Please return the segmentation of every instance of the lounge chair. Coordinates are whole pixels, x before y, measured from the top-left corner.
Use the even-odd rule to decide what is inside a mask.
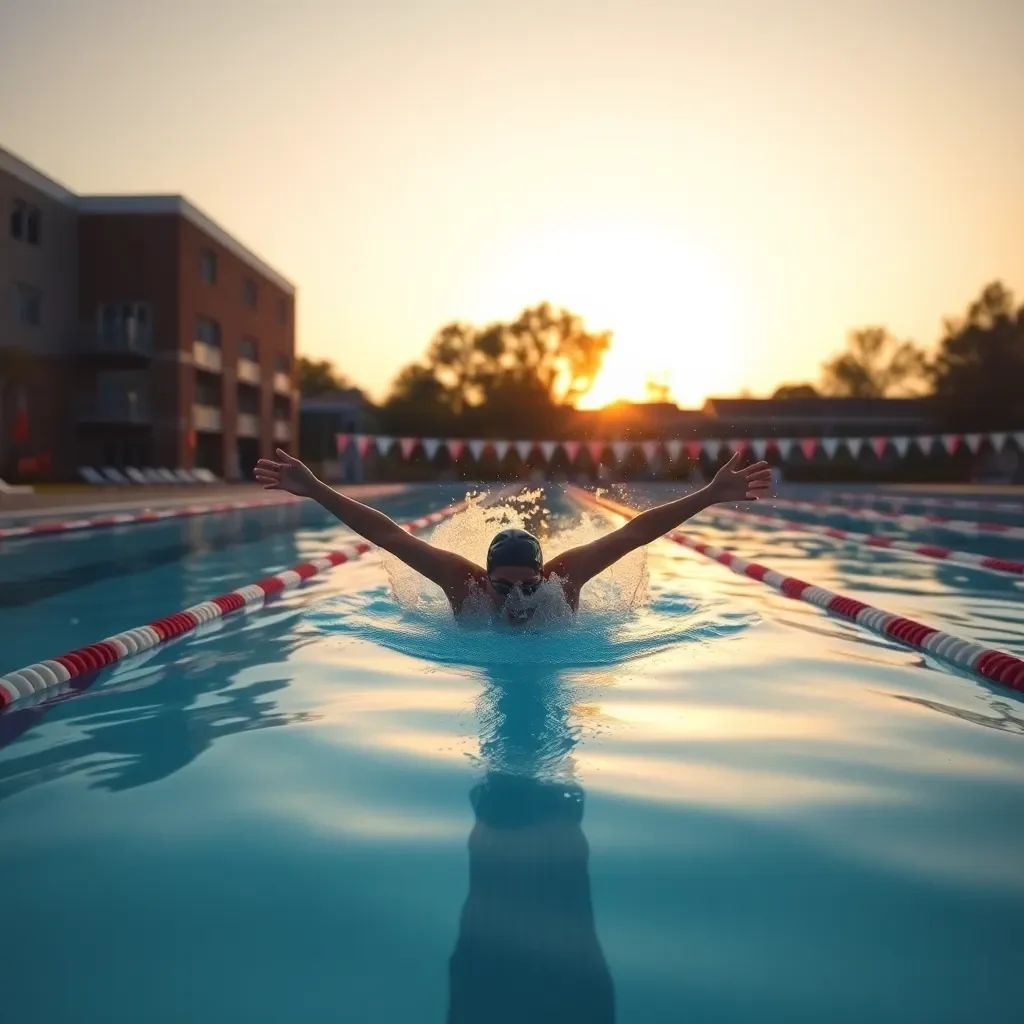
[[[91,467],[79,467],[78,472],[81,477],[88,483],[92,485],[100,485],[107,486],[111,482]]]
[[[132,467],[126,467],[125,472],[126,475],[133,484],[144,485],[148,482],[145,476],[139,469]]]
[[[34,488],[29,485],[15,485],[9,484],[0,477],[0,494],[16,495],[23,494],[30,494],[34,492]]]
[[[156,469],[151,468],[147,468],[141,471],[141,474],[145,483],[149,485],[161,485],[165,482]]]
[[[117,469],[113,467],[103,467],[102,472],[105,477],[111,482],[117,485],[128,485],[131,481]]]
[[[219,478],[214,475],[209,469],[203,468],[198,468],[193,471],[193,475],[199,482],[207,484],[214,484],[220,482]]]
[[[179,482],[189,485],[193,485],[197,482],[191,472],[185,469],[180,468],[172,471]]]
[[[159,476],[162,483],[178,485],[180,482],[170,470],[165,468],[156,469],[156,472]]]

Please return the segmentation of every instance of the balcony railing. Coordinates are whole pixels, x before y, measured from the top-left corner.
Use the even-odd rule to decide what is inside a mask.
[[[258,362],[243,358],[239,358],[237,364],[236,373],[239,382],[260,386],[262,378],[260,366]]]
[[[153,332],[150,324],[130,320],[123,323],[101,327],[92,322],[83,323],[79,332],[79,350],[88,354],[132,355],[151,359],[153,352]]]
[[[292,392],[292,382],[289,374],[278,371],[274,373],[273,381],[274,393],[290,396]]]
[[[208,406],[197,403],[193,405],[192,416],[193,427],[197,432],[215,433],[222,431],[222,413],[220,407]]]
[[[133,391],[119,393],[81,396],[78,400],[76,408],[78,422],[98,424],[138,425],[142,426],[152,424],[152,414],[147,396]]]
[[[258,415],[243,413],[239,413],[237,417],[236,434],[238,438],[258,438],[260,433],[260,421]]]
[[[196,368],[213,373],[222,373],[222,353],[220,348],[197,340],[193,344],[193,361]]]
[[[291,426],[289,422],[284,420],[274,420],[273,438],[277,442],[289,442],[291,439]]]

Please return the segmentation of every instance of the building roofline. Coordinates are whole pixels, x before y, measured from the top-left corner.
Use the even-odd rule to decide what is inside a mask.
[[[191,202],[181,195],[90,195],[78,197],[75,205],[81,214],[160,215],[178,215],[187,220],[253,269],[271,281],[289,295],[295,295],[295,285],[231,235]]]
[[[75,194],[58,182],[44,174],[36,168],[0,145],[0,170],[9,174],[52,199],[73,207],[76,201]]]

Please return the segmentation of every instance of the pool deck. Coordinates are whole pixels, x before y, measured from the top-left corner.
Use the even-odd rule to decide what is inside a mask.
[[[168,507],[225,502],[256,501],[273,498],[272,494],[256,484],[146,487],[112,486],[108,488],[83,486],[16,495],[0,494],[0,520],[38,515],[65,518],[92,513],[144,508],[156,509]],[[345,487],[344,493],[362,499],[401,493],[406,484],[364,484]]]

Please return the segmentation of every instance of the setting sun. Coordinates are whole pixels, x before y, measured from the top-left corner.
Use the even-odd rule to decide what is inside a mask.
[[[741,300],[711,255],[655,229],[634,228],[611,223],[566,227],[540,235],[502,254],[501,262],[487,268],[471,304],[480,321],[513,314],[530,303],[544,298],[584,315],[588,329],[613,331],[612,346],[591,391],[578,404],[593,409],[619,399],[643,400],[649,396],[648,382],[666,385],[672,398],[683,405],[699,405],[709,394],[734,391],[740,382],[744,329]]]

